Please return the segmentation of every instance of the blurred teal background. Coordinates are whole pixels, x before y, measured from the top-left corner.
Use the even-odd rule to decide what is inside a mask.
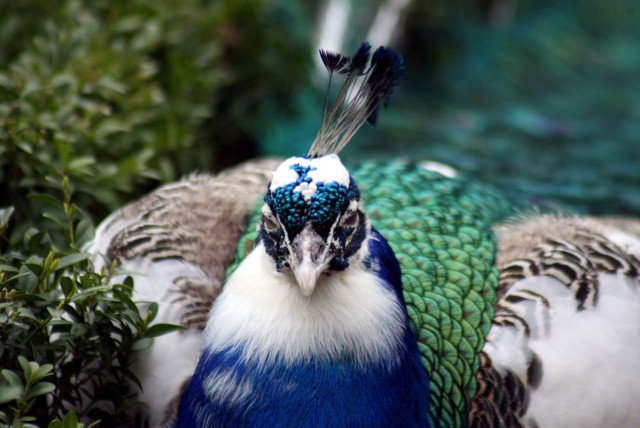
[[[75,200],[96,223],[113,210],[153,188],[195,170],[214,171],[256,155],[292,155],[306,152],[319,126],[327,76],[318,61],[318,48],[352,53],[363,40],[396,47],[406,58],[407,73],[376,128],[366,126],[342,154],[347,161],[396,157],[433,160],[449,164],[467,175],[496,184],[518,200],[570,211],[615,214],[640,214],[640,30],[640,3],[635,1],[470,0],[464,1],[356,0],[306,1],[264,0],[187,0],[177,3],[166,0],[29,1],[0,4],[0,207],[14,206],[13,242],[31,226],[45,226],[43,198],[27,199],[29,193],[59,194],[61,176],[69,177]]]

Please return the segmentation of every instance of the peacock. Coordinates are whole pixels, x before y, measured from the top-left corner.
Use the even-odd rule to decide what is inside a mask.
[[[308,153],[287,159],[254,159],[214,175],[196,174],[162,187],[109,216],[99,227],[90,246],[96,270],[115,262],[122,275],[133,275],[139,304],[158,303],[158,320],[180,324],[184,329],[157,338],[152,347],[140,353],[132,368],[140,379],[147,426],[346,426],[350,427],[425,426],[639,426],[640,415],[634,403],[640,392],[640,381],[633,375],[640,353],[640,222],[631,219],[583,217],[538,212],[453,168],[424,160],[365,161],[347,168],[337,155],[366,121],[375,124],[381,107],[386,105],[404,68],[402,57],[393,49],[362,44],[352,57],[325,51],[319,53],[331,79],[343,75],[345,80],[332,105],[325,104],[322,125]]]

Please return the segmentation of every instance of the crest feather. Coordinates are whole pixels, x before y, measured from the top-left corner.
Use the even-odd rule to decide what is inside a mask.
[[[328,108],[328,97],[325,103],[322,125],[307,156],[316,157],[339,153],[363,124],[367,121],[374,125],[377,121],[380,105],[386,106],[399,79],[404,73],[404,62],[402,56],[393,49],[381,46],[371,55],[371,44],[363,42],[354,56],[350,58],[341,54],[320,50],[320,56],[329,73],[329,89],[334,73],[346,74],[346,79],[333,104]]]

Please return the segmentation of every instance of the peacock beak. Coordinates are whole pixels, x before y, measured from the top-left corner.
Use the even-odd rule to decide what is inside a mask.
[[[307,297],[311,295],[315,289],[316,284],[318,279],[324,270],[324,267],[316,264],[308,260],[304,260],[292,270],[294,274],[302,295]]]
[[[293,250],[291,267],[297,283],[303,296],[310,296],[313,292],[320,276],[327,268],[332,258],[326,250],[327,246],[323,239],[318,235],[311,224],[307,224],[304,228],[295,238],[292,243],[292,250]]]

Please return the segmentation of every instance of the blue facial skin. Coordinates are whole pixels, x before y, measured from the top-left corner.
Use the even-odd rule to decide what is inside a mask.
[[[393,290],[404,312],[405,326],[403,345],[393,357],[395,364],[386,360],[368,362],[366,366],[347,353],[334,360],[314,358],[289,364],[277,357],[264,361],[243,357],[244,346],[240,343],[232,349],[213,351],[205,347],[195,373],[182,398],[177,426],[184,427],[421,427],[428,426],[428,380],[420,359],[415,337],[409,325],[402,293],[400,267],[390,247],[377,231],[372,230],[372,239],[368,240],[369,257],[365,262],[380,279],[383,286]],[[226,380],[230,373],[238,391],[236,398],[223,401],[211,399],[204,387],[208,377],[224,373]]]

